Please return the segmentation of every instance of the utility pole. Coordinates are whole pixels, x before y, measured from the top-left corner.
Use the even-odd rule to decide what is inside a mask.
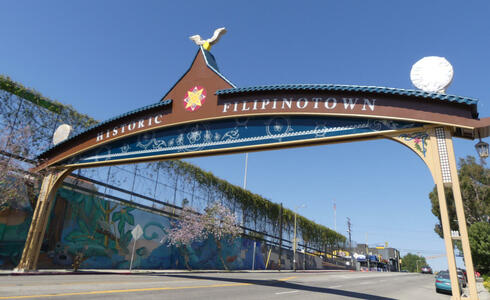
[[[334,218],[334,230],[337,231],[336,222],[336,203],[334,198],[333,204]]]
[[[280,206],[279,221],[279,227],[280,225],[279,232],[279,253],[278,268],[280,272],[282,265],[281,261],[282,255],[282,236],[283,218],[283,205],[281,202]]]
[[[293,271],[296,272],[296,257],[297,239],[297,210],[300,208],[306,207],[305,203],[301,205],[296,207],[294,213],[294,230],[293,249]]]
[[[243,189],[246,189],[247,183],[247,179],[248,163],[248,153],[246,153],[245,161],[244,178],[243,185]]]
[[[295,210],[294,219],[294,230],[293,247],[293,271],[296,272],[296,212]]]
[[[247,151],[245,158],[244,178],[243,184],[243,188],[244,190],[246,189],[247,181],[248,162],[248,153]],[[242,217],[241,226],[243,229],[243,233],[245,233],[245,219],[246,215],[245,211],[242,210]]]
[[[349,235],[349,246],[350,252],[352,252],[352,248],[351,233],[352,232],[351,228],[352,224],[350,219],[351,218],[347,217],[347,223],[348,229],[347,231]]]

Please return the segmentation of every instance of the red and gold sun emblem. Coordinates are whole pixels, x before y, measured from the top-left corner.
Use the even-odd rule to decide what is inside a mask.
[[[185,108],[188,111],[194,111],[198,109],[204,104],[206,97],[206,91],[203,87],[199,86],[194,86],[194,87],[187,91],[187,94],[185,100],[184,98]]]

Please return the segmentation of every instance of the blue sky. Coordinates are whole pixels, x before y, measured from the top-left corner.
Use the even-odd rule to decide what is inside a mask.
[[[223,74],[239,87],[270,84],[305,83],[329,83],[413,88],[409,79],[410,68],[420,58],[433,55],[446,57],[453,64],[455,77],[447,93],[478,98],[480,117],[490,116],[488,101],[490,76],[489,27],[490,2],[485,1],[167,1],[11,1],[2,3],[0,14],[0,73],[37,90],[46,96],[74,106],[78,110],[99,120],[103,120],[158,101],[187,69],[198,48],[187,38],[195,33],[208,38],[217,27],[227,26],[228,32],[212,50]],[[445,252],[443,242],[432,230],[436,220],[431,213],[428,194],[433,188],[432,178],[422,161],[408,149],[389,141],[370,141],[255,153],[249,156],[248,189],[292,209],[304,203],[308,206],[299,211],[305,216],[333,228],[332,200],[337,201],[337,230],[346,235],[346,217],[350,217],[353,224],[353,239],[359,242],[387,243],[402,250],[429,256]],[[245,154],[192,159],[194,163],[235,184],[242,185]],[[473,141],[455,140],[456,157],[475,155]],[[446,259],[430,260],[435,269],[446,268]]]

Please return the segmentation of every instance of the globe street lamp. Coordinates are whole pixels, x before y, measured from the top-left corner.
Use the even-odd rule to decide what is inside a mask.
[[[296,271],[296,257],[297,239],[297,211],[299,208],[303,208],[307,206],[304,204],[301,205],[296,207],[294,213],[294,230],[293,249],[293,269],[295,273]]]

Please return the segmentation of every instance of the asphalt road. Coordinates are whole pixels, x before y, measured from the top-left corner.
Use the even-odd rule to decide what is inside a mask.
[[[273,272],[271,273],[207,273],[116,275],[62,275],[0,276],[0,299],[139,299],[200,299],[204,300],[231,299],[235,300],[246,299],[404,299],[450,299],[449,295],[435,294],[434,276],[408,273],[362,273],[358,272],[308,273]]]

